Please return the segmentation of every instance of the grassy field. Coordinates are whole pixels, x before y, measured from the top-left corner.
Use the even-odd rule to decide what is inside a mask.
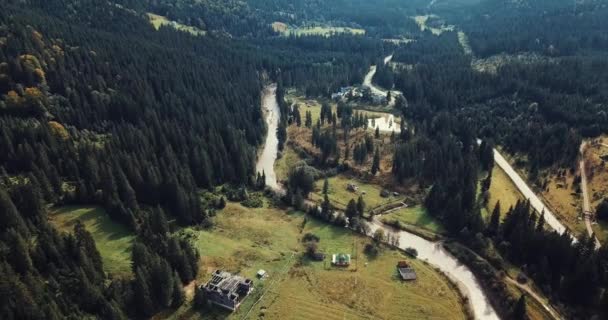
[[[397,197],[391,196],[383,199],[380,195],[382,189],[378,186],[373,184],[368,184],[358,180],[349,178],[342,175],[338,175],[328,179],[329,184],[328,197],[331,203],[336,207],[344,210],[351,199],[357,200],[359,196],[366,192],[363,196],[367,210],[377,207],[381,205],[398,201],[403,201],[404,197]],[[322,191],[324,182],[324,180],[322,179],[315,182],[315,188],[310,197],[315,201],[322,201],[323,197]],[[347,189],[348,183],[355,183],[358,187],[358,192],[352,192]]]
[[[251,313],[256,317],[264,316],[271,319],[281,319],[290,313],[292,319],[453,319],[463,319],[464,315],[459,296],[441,275],[421,261],[409,260],[412,265],[417,271],[418,280],[410,283],[403,282],[398,278],[395,267],[396,261],[408,259],[400,251],[385,249],[376,259],[369,259],[362,251],[363,246],[371,240],[358,236],[354,236],[345,230],[338,230],[321,222],[308,221],[303,231],[314,233],[320,237],[320,248],[328,254],[338,251],[347,252],[355,247],[353,264],[357,264],[356,271],[345,271],[329,267],[321,263],[304,260],[292,268],[283,282],[271,291]]]
[[[314,219],[305,219],[304,214],[267,207],[256,209],[249,209],[235,203],[228,203],[226,208],[218,213],[214,219],[215,225],[211,230],[186,229],[181,232],[191,238],[201,253],[200,270],[197,282],[205,282],[214,269],[224,269],[253,279],[258,268],[268,271],[269,278],[264,280],[255,279],[255,291],[243,303],[238,311],[231,314],[215,309],[199,312],[191,310],[189,303],[168,317],[174,319],[354,319],[388,319],[401,318],[405,315],[412,319],[465,319],[461,301],[457,292],[442,275],[421,261],[411,261],[418,274],[418,281],[407,283],[398,280],[395,270],[396,261],[407,259],[401,252],[386,248],[374,259],[368,258],[363,252],[363,247],[370,239]],[[354,257],[350,269],[333,268],[327,263],[310,261],[301,254],[305,249],[300,239],[308,231],[320,237],[319,249],[329,255],[336,252],[349,253]]]
[[[340,34],[349,33],[355,35],[365,35],[366,31],[363,29],[358,28],[340,27],[324,26],[302,27],[294,28],[290,27],[283,23],[276,22],[272,24],[274,31],[278,32],[285,36],[307,36],[318,35],[328,37],[335,34]]]
[[[428,25],[430,19],[434,19],[438,18],[437,16],[433,15],[426,15],[422,16],[417,16],[413,17],[414,20],[418,25],[421,31],[429,30],[435,35],[440,35],[444,32],[448,31],[452,31],[454,30],[454,26],[448,26],[442,25],[439,27],[432,27]]]
[[[169,26],[181,31],[187,32],[193,35],[197,36],[201,35],[205,35],[206,33],[205,31],[195,27],[181,24],[170,20],[163,16],[151,13],[147,13],[148,18],[150,22],[154,27],[157,31],[161,26]]]
[[[414,207],[403,208],[393,211],[387,214],[382,216],[382,221],[398,221],[402,224],[411,225],[428,230],[434,233],[441,233],[445,232],[445,230],[440,223],[435,220],[432,216],[430,216],[425,208],[421,206],[412,206]]]
[[[514,206],[518,200],[523,200],[523,196],[504,171],[499,166],[495,165],[492,171],[492,180],[489,191],[489,200],[487,206],[487,212],[491,213],[497,201],[500,201],[501,207],[501,214],[505,214],[511,206]]]
[[[104,210],[98,207],[65,206],[55,209],[50,216],[50,221],[58,230],[66,232],[72,232],[76,221],[80,220],[92,235],[103,260],[104,270],[112,275],[123,276],[131,276],[131,246],[135,236],[124,226],[111,220]]]

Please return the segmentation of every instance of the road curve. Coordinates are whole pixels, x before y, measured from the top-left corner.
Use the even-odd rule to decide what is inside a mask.
[[[387,96],[389,92],[382,89],[378,87],[372,83],[373,76],[374,76],[377,70],[376,65],[371,65],[369,72],[365,75],[364,80],[362,86],[370,88],[372,94],[380,96]],[[396,103],[396,98],[398,95],[402,95],[402,92],[395,90],[391,90],[391,100],[388,105],[391,107]],[[392,60],[393,55],[392,54],[386,57],[385,57],[383,61],[385,65]]]
[[[561,320],[563,319],[557,311],[551,306],[544,302],[538,294],[532,290],[531,290],[529,286],[527,285],[522,284],[511,278],[507,276],[504,276],[506,280],[519,288],[524,291],[530,296],[534,299],[549,313],[553,319],[557,320]]]

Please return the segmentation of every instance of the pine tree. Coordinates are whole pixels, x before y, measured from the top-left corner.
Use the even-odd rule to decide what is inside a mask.
[[[311,111],[306,110],[305,121],[305,125],[307,128],[311,128],[312,126],[312,116]]]
[[[136,271],[134,286],[134,295],[135,301],[137,308],[136,310],[142,315],[148,317],[154,314],[155,310],[153,302],[151,296],[150,290],[146,279],[148,278],[145,273],[140,267]]]
[[[366,205],[364,201],[362,196],[360,195],[357,201],[357,208],[358,214],[359,216],[363,216],[363,213],[364,215]]]
[[[379,170],[380,161],[380,157],[378,148],[376,148],[373,159],[371,170],[372,175],[376,175],[376,174]]]
[[[526,306],[525,295],[522,294],[514,307],[512,313],[512,319],[517,320],[524,320],[528,319],[527,314]]]
[[[542,232],[544,230],[545,218],[545,214],[544,210],[543,210],[539,219],[536,226],[536,231],[538,232]]]
[[[358,210],[356,201],[353,199],[351,199],[348,203],[345,213],[346,217],[347,217],[350,219],[352,219],[354,217],[358,216]]]
[[[328,178],[326,177],[325,176],[323,187],[323,194],[326,195],[328,194],[329,184]]]
[[[14,204],[9,196],[4,189],[0,186],[0,231],[4,231],[11,228],[15,229],[19,234],[27,236],[28,232],[26,225]]]
[[[497,201],[491,215],[489,225],[488,223],[487,230],[487,235],[491,237],[496,235],[498,231],[500,222],[500,215],[501,211],[500,206],[500,201]]]
[[[26,274],[32,270],[32,262],[29,254],[29,250],[24,240],[15,230],[11,229],[9,232],[9,237],[11,245],[10,250],[9,260],[14,269],[15,270],[23,275]]]
[[[171,303],[171,307],[176,308],[182,305],[185,299],[185,298],[182,285],[180,281],[179,275],[175,272],[174,271],[173,280],[173,294]]]
[[[375,138],[378,139],[380,138],[380,132],[379,127],[376,127],[375,132]]]

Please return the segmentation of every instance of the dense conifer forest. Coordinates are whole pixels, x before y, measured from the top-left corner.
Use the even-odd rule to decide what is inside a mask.
[[[371,177],[380,170],[379,131],[367,133],[342,154],[338,146],[352,131],[368,128],[368,116],[341,101],[334,112],[328,103],[322,103],[318,122],[313,123],[309,110],[302,120],[298,104],[291,110],[284,96],[290,88],[325,102],[342,87],[361,84],[371,65],[378,67],[373,82],[384,88],[403,92],[394,105],[395,118],[400,117],[400,133],[391,133],[391,174],[398,184],[416,183],[424,194],[424,208],[444,226],[447,234],[503,268],[506,262],[526,270],[542,292],[574,315],[608,314],[608,251],[603,247],[597,251],[591,238],[572,243],[569,233],[559,234],[545,227],[542,215],[532,211],[528,202],[518,202],[501,221],[499,204],[486,222],[481,213],[492,176],[494,146],[523,157],[532,182],[544,168],[574,166],[583,138],[595,137],[608,131],[607,5],[598,0],[581,1],[573,8],[571,1],[464,1],[451,5],[438,2],[436,11],[456,29],[438,35],[420,30],[412,16],[427,13],[429,1],[375,0],[371,1],[271,0],[227,1],[209,0],[11,0],[0,3],[0,319],[148,318],[164,309],[180,307],[185,299],[183,287],[196,278],[201,255],[189,240],[172,232],[179,227],[209,228],[216,211],[225,207],[225,198],[201,197],[203,192],[224,184],[229,200],[240,199],[247,188],[263,190],[265,175],[255,173],[257,150],[264,142],[266,127],[260,106],[262,87],[275,81],[281,116],[278,130],[279,150],[284,151],[288,125],[311,129],[310,143],[321,152],[310,163],[328,172],[347,172],[346,158],[361,166],[371,159]],[[52,209],[63,205],[97,205],[136,235],[131,251],[131,277],[116,277],[104,271],[101,255],[90,232],[79,221],[70,233],[61,233],[48,221]],[[310,167],[298,167],[287,179],[287,202],[301,209],[320,173]],[[281,35],[271,26],[277,20],[296,28],[320,24],[365,29],[365,34]],[[200,37],[165,26],[155,30],[145,15],[151,12],[207,32]],[[344,226],[344,215],[336,222],[325,190],[321,209],[311,208],[308,213]],[[498,63],[492,72],[475,68],[489,59],[519,54],[535,58]],[[350,200],[345,215],[351,220],[364,216],[365,202]],[[504,314],[520,314],[521,303],[504,303]],[[458,31],[468,36],[469,53]],[[364,229],[357,219],[349,226]],[[391,64],[381,60],[392,53]]]

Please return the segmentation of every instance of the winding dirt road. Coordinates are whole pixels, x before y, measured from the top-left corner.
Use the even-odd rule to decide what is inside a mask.
[[[579,163],[581,178],[581,189],[583,197],[583,202],[582,206],[585,223],[586,228],[589,236],[594,238],[596,244],[596,248],[600,248],[601,244],[598,238],[594,234],[591,221],[593,214],[589,200],[586,171],[584,156],[584,152],[588,142],[583,142],[580,147],[580,156],[581,158]]]

